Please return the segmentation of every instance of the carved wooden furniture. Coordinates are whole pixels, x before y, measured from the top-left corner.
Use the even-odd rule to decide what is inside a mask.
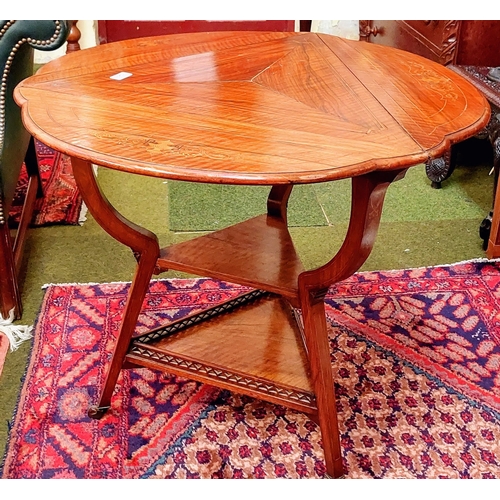
[[[13,91],[16,85],[25,78],[33,74],[33,52],[35,48],[41,50],[53,50],[62,45],[66,39],[68,31],[68,21],[24,21],[0,21],[0,71],[2,76],[0,90],[0,317],[8,319],[12,310],[15,318],[19,318],[22,313],[22,306],[18,278],[27,227],[31,220],[35,199],[42,194],[39,182],[39,173],[34,144],[28,132],[23,127],[20,110],[13,99]],[[21,219],[14,241],[8,226],[8,216],[23,162],[25,161],[29,177],[29,182]]]
[[[483,222],[480,229],[480,235],[484,242],[484,248],[487,252],[488,258],[496,258],[500,257],[500,200],[498,193],[498,181],[500,169],[500,82],[495,81],[488,77],[489,72],[494,68],[481,66],[460,66],[451,65],[448,67],[466,79],[485,95],[491,107],[491,116],[487,126],[478,136],[488,140],[491,143],[493,155],[494,184],[493,193],[493,208]],[[456,156],[456,151],[460,144],[452,147],[455,152],[452,156]],[[455,165],[451,162],[450,169],[452,171]]]
[[[328,475],[339,478],[343,470],[323,298],[330,286],[357,271],[373,248],[386,189],[410,167],[448,149],[450,141],[464,140],[484,127],[490,118],[487,100],[473,86],[449,69],[420,57],[392,49],[316,33],[220,32],[173,35],[118,42],[70,54],[47,65],[39,74],[23,82],[15,91],[27,129],[46,144],[71,156],[75,176],[88,209],[107,232],[134,252],[137,265],[105,385],[89,415],[99,419],[112,403],[112,393],[122,367],[143,366],[160,369],[304,411],[319,423]],[[271,186],[265,214],[205,236],[161,249],[155,234],[127,220],[109,203],[97,183],[91,163],[131,173],[186,181]],[[331,181],[352,177],[352,213],[344,245],[332,259],[317,269],[305,270],[287,229],[286,203],[295,184]],[[151,276],[172,269],[246,285],[252,290],[235,301],[145,334],[134,331]]]
[[[212,20],[181,20],[177,21],[159,20],[100,20],[98,23],[98,36],[100,44],[136,38],[181,33],[216,31],[294,31],[296,21],[290,20],[237,20],[233,21],[229,20],[220,21]],[[300,31],[310,31],[310,22],[305,21],[300,26]]]
[[[418,54],[444,65],[451,64],[465,66],[500,66],[500,21],[492,20],[475,21],[471,20],[435,20],[431,21],[417,20],[375,20],[359,22],[361,40],[386,46],[397,48]],[[455,159],[453,150],[449,150],[443,156],[432,158],[426,162],[426,173],[434,188],[440,188],[442,182],[452,174]]]
[[[78,21],[76,20],[71,21],[71,26],[70,31],[67,37],[66,53],[70,53],[81,49],[79,41],[81,37],[81,32],[77,25]]]
[[[420,55],[444,65],[451,64],[485,66],[500,66],[500,53],[498,49],[500,42],[500,21],[490,20],[475,21],[471,20],[434,20],[430,21],[418,20],[409,20],[375,21],[359,21],[361,40],[390,47],[394,47]]]

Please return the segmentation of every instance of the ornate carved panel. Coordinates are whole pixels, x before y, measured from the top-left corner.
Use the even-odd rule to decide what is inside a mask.
[[[382,21],[363,20],[359,22],[359,28],[360,40],[398,48],[422,55],[442,64],[447,64],[456,62],[461,22],[448,20],[432,21],[427,20],[405,21],[401,20],[397,21],[388,20]]]
[[[445,65],[451,63],[455,63],[457,58],[458,50],[459,31],[460,29],[461,21],[451,20],[447,21],[443,21],[444,25],[443,28],[443,38],[442,42],[441,49],[440,63]]]

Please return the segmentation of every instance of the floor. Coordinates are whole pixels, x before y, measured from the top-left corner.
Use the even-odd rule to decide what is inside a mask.
[[[465,159],[440,190],[432,189],[423,165],[413,167],[404,178],[389,188],[376,244],[362,270],[377,270],[429,266],[485,257],[478,231],[480,223],[491,207],[493,178],[488,175],[489,165],[478,165],[477,158]],[[194,185],[135,176],[99,168],[98,178],[102,188],[116,208],[125,216],[156,233],[162,246],[185,240],[265,211],[266,188],[250,188]],[[43,295],[43,285],[49,283],[131,281],[135,261],[130,250],[117,243],[101,229],[90,215],[82,226],[55,226],[30,230],[22,276],[24,309],[22,324],[33,324]],[[337,182],[295,188],[289,203],[291,233],[306,268],[322,265],[331,258],[342,242],[349,216],[349,182]],[[2,456],[8,435],[8,424],[14,411],[30,349],[28,341],[8,356],[0,382],[0,452]],[[161,277],[180,277],[183,273],[169,272]]]

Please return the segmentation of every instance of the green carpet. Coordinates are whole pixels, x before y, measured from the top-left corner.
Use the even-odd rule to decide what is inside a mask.
[[[378,237],[373,252],[361,270],[377,270],[427,266],[485,257],[478,231],[480,223],[491,207],[493,178],[488,176],[489,166],[463,166],[458,168],[439,190],[432,189],[421,165],[410,170],[406,177],[391,186],[388,190]],[[135,176],[101,168],[98,175],[99,183],[110,200],[123,215],[155,232],[162,246],[198,236],[202,231],[230,224],[249,216],[264,212],[268,189],[208,187],[202,197],[198,188],[157,179]],[[47,283],[129,281],[132,277],[135,261],[130,250],[117,243],[101,229],[90,215],[83,226],[58,226],[29,229],[21,279],[24,308],[22,324],[31,324],[35,320],[43,294],[42,286]],[[291,235],[307,268],[318,266],[329,260],[340,246],[347,227],[350,195],[348,181],[296,188],[290,200]],[[18,350],[8,355],[0,381],[0,452],[2,456],[8,434],[8,424],[12,418],[28,357],[30,346],[28,341]],[[161,277],[181,277],[186,275],[178,272],[167,272]]]
[[[420,165],[409,170],[403,179],[393,184],[389,189],[384,206],[384,221],[391,222],[467,219],[482,217],[489,208],[491,189],[491,182],[486,173],[479,182],[470,183],[473,172],[471,168],[455,171],[455,182],[445,182],[442,189],[430,189],[424,166]],[[265,212],[269,187],[265,186],[252,187],[220,185],[210,185],[177,181],[168,181],[169,228],[174,231],[213,231],[247,219]],[[312,185],[300,185],[294,187],[288,204],[289,226],[294,227],[326,226],[349,220],[350,212],[351,184],[349,179]]]
[[[169,226],[172,231],[213,231],[248,219],[266,212],[266,202],[270,188],[266,186],[253,186],[211,185],[177,181],[169,181],[168,186],[169,218]],[[295,187],[290,198],[288,216],[290,226],[297,226],[304,227],[328,225],[328,221],[322,209],[313,186],[303,185]]]

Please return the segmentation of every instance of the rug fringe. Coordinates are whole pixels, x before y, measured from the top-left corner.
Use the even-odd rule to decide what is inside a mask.
[[[49,287],[54,286],[72,286],[111,285],[131,284],[131,281],[112,281],[110,282],[76,282],[54,283],[47,283],[42,285],[41,289],[43,290]],[[150,282],[161,281],[167,281],[171,282],[176,281],[190,281],[200,279],[213,279],[205,276],[197,276],[199,277],[187,278],[154,278],[150,280]],[[225,281],[223,280],[217,280],[220,281]]]
[[[367,272],[370,273],[375,272],[386,273],[392,271],[409,271],[423,269],[433,269],[437,267],[442,267],[459,266],[463,264],[470,264],[475,262],[479,263],[484,262],[500,262],[500,258],[494,259],[489,259],[485,257],[477,257],[473,259],[463,260],[449,264],[437,264],[433,266],[404,267],[399,269],[378,269],[370,271],[357,271],[356,274]]]
[[[87,221],[87,215],[88,209],[85,203],[82,200],[82,205],[80,210],[78,222],[79,225],[83,225],[84,222]]]
[[[500,258],[493,259],[483,258],[475,258],[473,259],[461,261],[449,264],[439,264],[432,266],[427,266],[381,270],[363,271],[359,271],[355,274],[378,272],[403,271],[434,268],[441,267],[449,267],[451,266],[477,262],[477,263],[486,262],[500,262]],[[130,284],[132,281],[114,281],[110,282],[76,282],[54,283],[47,283],[42,286],[41,289],[45,289],[52,286],[64,286],[109,285]],[[168,280],[169,281],[180,281],[200,279],[213,279],[205,276],[200,276],[192,278],[155,278],[150,280],[151,282]],[[224,279],[219,281],[225,281]]]
[[[88,286],[97,285],[106,285],[110,284],[114,285],[119,284],[127,284],[132,283],[129,281],[119,281],[115,282],[75,282],[53,283],[47,283],[41,286],[41,289],[44,290],[50,287],[55,286],[85,286],[90,285]]]
[[[11,352],[17,349],[21,344],[23,342],[33,337],[32,330],[33,332],[33,326],[17,325],[13,325],[14,317],[14,308],[9,312],[9,316],[7,319],[3,319],[0,315],[0,332],[6,335],[9,341],[10,347]]]
[[[480,258],[475,258],[467,260],[456,262],[452,264],[447,264],[447,266],[464,264],[478,262],[476,263],[489,262],[499,262],[500,258],[489,259],[485,257],[478,257]],[[437,265],[435,266],[426,266],[429,267],[441,267],[444,265]]]

